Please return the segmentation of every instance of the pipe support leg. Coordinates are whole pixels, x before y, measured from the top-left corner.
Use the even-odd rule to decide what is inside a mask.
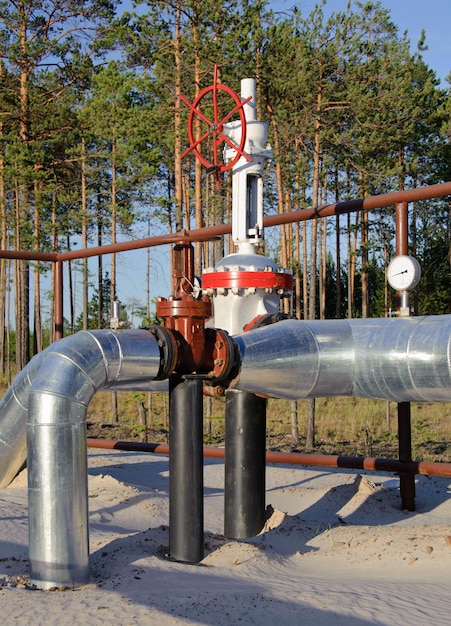
[[[203,393],[202,380],[196,377],[188,378],[172,375],[169,381],[169,443],[170,447],[169,460],[169,530],[170,554],[173,560],[190,563],[197,563],[203,559],[204,553],[203,490]]]
[[[229,538],[243,538],[255,536],[262,530],[266,520],[265,495],[265,467],[266,399],[245,391],[227,390],[226,394],[225,475],[225,536]]]

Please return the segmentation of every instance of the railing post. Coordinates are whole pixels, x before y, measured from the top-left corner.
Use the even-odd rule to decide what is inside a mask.
[[[53,265],[54,281],[54,318],[53,341],[63,338],[64,334],[63,299],[63,266],[62,261],[56,260]]]
[[[411,407],[410,402],[398,403],[398,445],[399,459],[401,462],[410,463],[412,459],[411,424]],[[408,237],[408,202],[400,202],[396,204],[396,255],[407,255],[409,252]],[[402,509],[411,511],[415,511],[415,475],[410,473],[404,473],[400,472],[400,489]],[[398,290],[396,293],[396,307],[398,313],[401,306],[401,294]]]

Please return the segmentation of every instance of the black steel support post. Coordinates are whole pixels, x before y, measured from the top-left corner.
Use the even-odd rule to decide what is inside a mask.
[[[173,374],[169,380],[169,546],[169,554],[174,560],[189,563],[197,563],[203,559],[204,553],[203,467],[203,393],[202,380],[198,378],[183,378]]]
[[[228,390],[226,394],[225,419],[225,509],[224,532],[226,537],[235,539],[256,536],[262,529],[266,520],[265,495],[265,470],[266,400],[246,391]]]
[[[398,404],[398,438],[399,460],[402,462],[408,462],[412,461],[411,428],[411,406],[409,402],[403,402]],[[400,490],[402,506],[402,510],[415,511],[415,475],[411,473],[404,473],[400,472]]]

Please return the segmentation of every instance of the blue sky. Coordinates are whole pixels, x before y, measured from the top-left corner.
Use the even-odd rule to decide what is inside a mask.
[[[426,32],[426,44],[429,49],[423,53],[423,58],[430,68],[434,70],[442,82],[442,87],[449,86],[445,79],[451,72],[451,0],[381,0],[381,5],[390,10],[392,21],[398,26],[401,35],[407,30],[414,52],[423,28]],[[296,6],[304,16],[308,15],[315,7],[317,0],[275,0],[271,3],[275,9],[286,9]],[[326,15],[346,9],[349,0],[327,0],[325,11]],[[355,7],[355,0],[351,2]]]
[[[392,21],[398,26],[401,36],[406,29],[412,44],[412,51],[416,51],[416,46],[423,28],[426,32],[426,43],[428,50],[423,53],[424,60],[442,82],[443,87],[449,86],[445,79],[451,72],[451,37],[450,33],[451,17],[451,0],[382,0],[381,5],[390,10]],[[118,267],[118,295],[124,304],[138,300],[141,304],[145,304],[145,271],[146,261],[144,252],[134,252],[121,255]],[[151,250],[151,296],[162,295],[169,296],[170,280],[166,247]],[[271,4],[275,10],[283,11],[296,6],[305,17],[312,11],[318,0],[273,0]],[[326,16],[333,12],[345,10],[349,0],[328,0],[325,9]],[[131,1],[125,0],[123,5],[130,7]]]
[[[436,71],[437,75],[442,81],[442,86],[447,86],[445,79],[451,72],[451,37],[450,33],[451,17],[451,0],[381,0],[381,5],[390,10],[392,20],[399,28],[401,34],[407,30],[412,43],[412,50],[416,50],[416,45],[420,37],[421,31],[424,27],[427,36],[426,43],[429,49],[422,54],[428,65]],[[277,11],[283,11],[296,6],[304,16],[308,15],[320,0],[269,0],[270,5]],[[326,15],[346,9],[349,0],[327,0],[325,11]],[[131,10],[132,0],[123,0],[122,5],[127,10]],[[351,0],[354,7],[356,0]]]

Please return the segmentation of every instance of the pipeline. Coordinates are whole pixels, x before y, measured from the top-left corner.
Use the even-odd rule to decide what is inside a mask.
[[[86,437],[86,415],[89,402],[96,391],[109,388],[131,390],[163,375],[160,342],[151,332],[145,330],[122,331],[101,330],[81,332],[57,342],[35,357],[16,379],[0,404],[0,456],[2,460],[3,486],[23,459],[23,434],[27,420],[28,448],[29,547],[31,581],[41,588],[60,586],[71,587],[86,583],[89,579],[88,548],[88,511]],[[10,426],[16,420],[14,431]]]
[[[88,404],[96,391],[107,388],[134,390],[149,388],[152,380],[168,378],[174,367],[177,348],[170,332],[160,328],[163,338],[148,331],[85,331],[59,341],[34,358],[16,379],[0,404],[0,478],[4,487],[24,461],[24,426],[28,419],[29,514],[31,579],[40,587],[75,586],[88,580],[88,556],[86,440],[86,415]],[[350,395],[399,401],[451,401],[451,315],[412,318],[323,321],[284,321],[234,336],[240,369],[231,384],[233,388],[261,395],[291,399],[327,396]]]
[[[154,360],[159,365],[160,352],[154,337],[147,331],[123,331],[118,333],[108,330],[100,331],[84,331],[54,343],[45,350],[33,357],[25,368],[18,374],[0,402],[0,488],[7,487],[26,461],[26,428],[30,390],[38,373],[42,366],[46,367],[55,354],[63,357],[67,352],[67,358],[88,366],[90,355],[83,352],[87,343],[98,346],[98,356],[102,355],[105,367],[108,371],[117,366],[123,370],[116,372],[116,380],[105,383],[118,391],[140,390],[153,391],[167,388],[167,383],[157,381],[153,382],[155,366]],[[57,394],[64,394],[68,381],[64,379],[62,369],[52,382]],[[130,378],[122,372],[129,363],[131,358],[134,360],[134,369]],[[152,376],[147,375],[150,365]],[[143,375],[139,372],[139,367],[143,368]],[[73,357],[68,356],[73,351]],[[135,357],[129,357],[135,353]]]
[[[41,352],[33,358],[23,370],[18,374],[0,402],[0,488],[7,487],[11,482],[25,463],[27,455],[27,442],[26,427],[29,393],[35,377],[42,363],[45,353]]]
[[[444,477],[451,477],[451,463],[417,461],[403,462],[396,459],[391,459],[367,457],[356,457],[345,455],[332,455],[309,453],[266,451],[266,463],[305,466],[364,470],[369,471],[394,472]],[[128,441],[108,440],[93,438],[87,438],[87,448],[138,452],[169,455],[169,444]],[[208,458],[225,459],[225,448],[203,447],[203,457]]]
[[[352,396],[401,402],[451,401],[451,315],[399,318],[308,321],[286,320],[234,336],[240,354],[241,368],[231,387],[270,397],[293,399],[338,396]]]

